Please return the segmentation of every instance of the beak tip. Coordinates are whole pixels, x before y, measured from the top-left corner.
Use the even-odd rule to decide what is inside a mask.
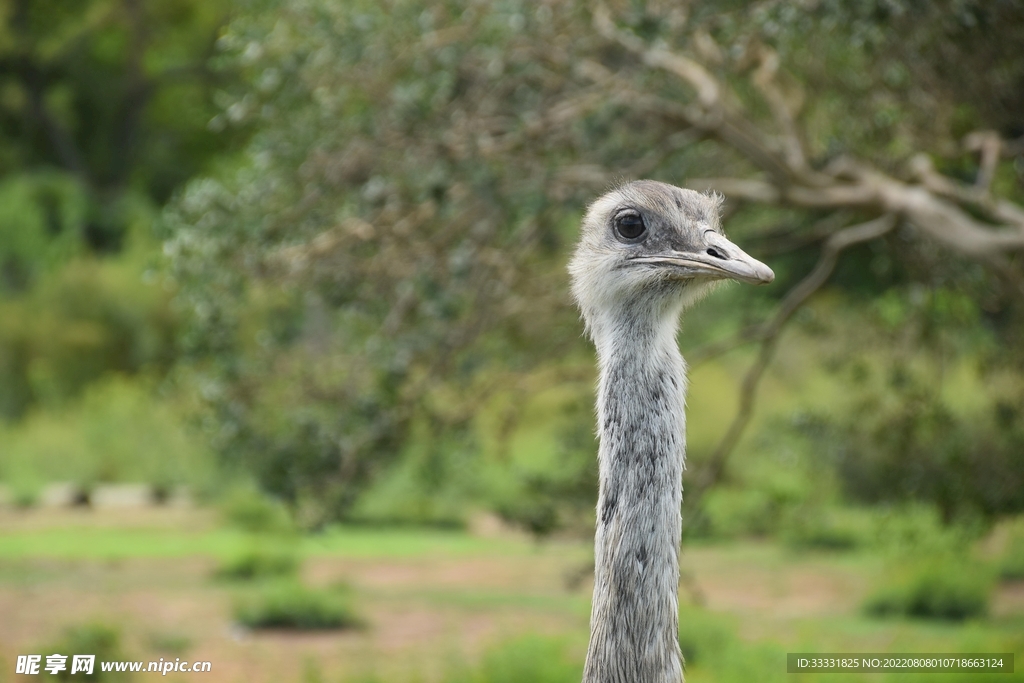
[[[772,269],[764,263],[752,259],[754,274],[758,285],[766,285],[771,283],[775,280],[775,275]]]

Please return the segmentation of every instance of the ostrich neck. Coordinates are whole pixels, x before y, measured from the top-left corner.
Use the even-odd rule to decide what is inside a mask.
[[[678,558],[681,530],[681,481],[685,450],[685,365],[676,343],[679,309],[667,310],[634,311],[592,322],[592,333],[597,347],[601,371],[597,403],[600,483],[595,549],[595,583],[592,608],[590,640],[583,683],[678,683],[683,679],[678,641]]]

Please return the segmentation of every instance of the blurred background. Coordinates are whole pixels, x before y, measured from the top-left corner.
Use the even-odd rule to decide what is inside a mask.
[[[725,227],[731,238],[778,274],[770,288],[724,287],[686,316],[679,342],[691,365],[679,632],[690,683],[785,679],[785,652],[1007,652],[1024,653],[1024,132],[1024,9],[1022,0],[854,0],[645,2],[353,0],[3,0],[0,30],[0,681],[13,680],[17,654],[92,653],[100,659],[211,661],[213,674],[169,674],[167,680],[577,682],[588,636],[596,473],[593,415],[594,355],[568,294],[566,266],[586,203],[620,180],[647,177],[726,195]]]

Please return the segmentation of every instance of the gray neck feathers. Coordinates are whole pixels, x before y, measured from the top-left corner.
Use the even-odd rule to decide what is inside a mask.
[[[657,298],[653,301],[627,303],[620,307],[587,316],[590,332],[597,347],[600,365],[600,382],[597,402],[600,484],[595,551],[595,577],[590,640],[583,683],[678,683],[683,679],[678,641],[678,557],[681,529],[681,482],[685,450],[685,364],[677,346],[676,333],[681,302]]]

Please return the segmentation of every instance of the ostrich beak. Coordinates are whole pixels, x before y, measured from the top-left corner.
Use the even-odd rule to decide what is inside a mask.
[[[712,230],[707,230],[702,237],[703,247],[693,250],[679,251],[675,250],[661,254],[636,257],[631,261],[666,266],[679,271],[682,276],[689,277],[700,275],[716,279],[731,279],[752,284],[767,284],[772,282],[775,276],[771,268],[746,253],[722,235]]]

